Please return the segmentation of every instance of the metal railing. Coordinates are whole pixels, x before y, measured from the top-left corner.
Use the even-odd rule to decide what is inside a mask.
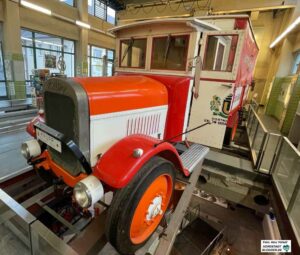
[[[54,254],[61,255],[65,254],[72,255],[77,255],[77,253],[68,245],[53,233],[34,216],[22,206],[1,189],[0,190],[0,219],[1,237],[3,240],[6,236],[10,241],[2,244],[2,247],[8,254],[16,251],[16,249],[25,254]]]
[[[300,210],[300,153],[294,145],[285,137],[279,134],[268,132],[252,105],[250,105],[246,127],[248,135],[250,147],[255,168],[257,171],[266,174],[271,175],[287,213],[292,226],[300,244],[300,216],[299,218]]]
[[[300,244],[300,184],[300,153],[294,145],[284,136],[279,146],[278,153],[272,168],[272,176],[277,190],[280,196],[292,226]]]
[[[277,153],[280,142],[283,137],[279,134],[273,133],[268,131],[261,120],[253,106],[249,104],[248,120],[247,118],[246,126],[253,163],[256,170],[262,173],[266,174],[270,174],[271,169]]]

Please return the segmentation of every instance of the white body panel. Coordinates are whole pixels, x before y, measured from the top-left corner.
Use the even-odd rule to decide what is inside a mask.
[[[221,83],[208,81],[201,81],[200,85],[200,89],[201,93],[197,99],[193,99],[190,121],[189,129],[194,128],[208,121],[213,123],[204,127],[200,129],[194,131],[188,134],[188,140],[190,141],[217,148],[222,148],[226,127],[227,120],[228,116],[220,115],[219,116],[218,112],[222,114],[222,109],[225,98],[232,96],[232,90],[231,86],[225,86]],[[217,111],[212,109],[211,103],[214,96],[218,96],[220,99],[220,104]]]
[[[164,138],[164,133],[167,113],[168,105],[163,105],[165,106],[152,107],[140,109],[96,115],[90,117],[90,134],[91,158],[90,160],[92,168],[96,164],[99,154],[105,153],[114,143],[127,136],[133,134],[143,134],[158,138]]]

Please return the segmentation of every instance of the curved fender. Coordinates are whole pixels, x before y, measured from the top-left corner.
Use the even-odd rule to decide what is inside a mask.
[[[114,188],[121,188],[127,185],[134,176],[145,163],[151,158],[156,155],[160,156],[169,160],[180,170],[186,175],[190,174],[183,167],[181,160],[175,148],[169,143],[163,143],[157,146],[154,145],[162,141],[151,137],[143,135],[130,135],[117,142],[101,157],[94,168],[94,172],[93,174],[106,184]],[[138,148],[143,150],[143,155],[137,158],[133,156],[133,151]]]
[[[27,133],[29,133],[32,137],[36,138],[36,132],[34,127],[34,123],[35,124],[39,122],[45,123],[43,122],[45,122],[43,114],[39,114],[39,115],[33,118],[28,124],[26,128]]]

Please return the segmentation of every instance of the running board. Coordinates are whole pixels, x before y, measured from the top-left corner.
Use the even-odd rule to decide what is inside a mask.
[[[182,153],[180,157],[181,157],[182,163],[185,169],[186,169],[190,172],[188,173],[192,173],[194,169],[200,161],[204,159],[204,158],[207,154],[209,152],[209,148],[199,144],[194,143],[196,144],[192,144],[186,151]]]

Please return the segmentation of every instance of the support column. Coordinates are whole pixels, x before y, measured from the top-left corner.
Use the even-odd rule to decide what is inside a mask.
[[[84,77],[88,76],[88,57],[87,53],[88,41],[88,29],[82,28],[79,27],[80,31],[80,35],[79,40],[77,43],[76,52],[76,66],[77,64],[76,72],[76,76],[80,76]],[[80,20],[86,23],[88,23],[88,1],[84,0],[77,0],[77,6],[79,13]]]
[[[4,12],[3,35],[3,48],[5,67],[7,82],[8,89],[7,90],[9,99],[26,99],[26,95],[25,74],[23,57],[22,50],[21,37],[20,16],[19,11],[20,11],[18,3],[8,0],[3,0],[4,8]]]

